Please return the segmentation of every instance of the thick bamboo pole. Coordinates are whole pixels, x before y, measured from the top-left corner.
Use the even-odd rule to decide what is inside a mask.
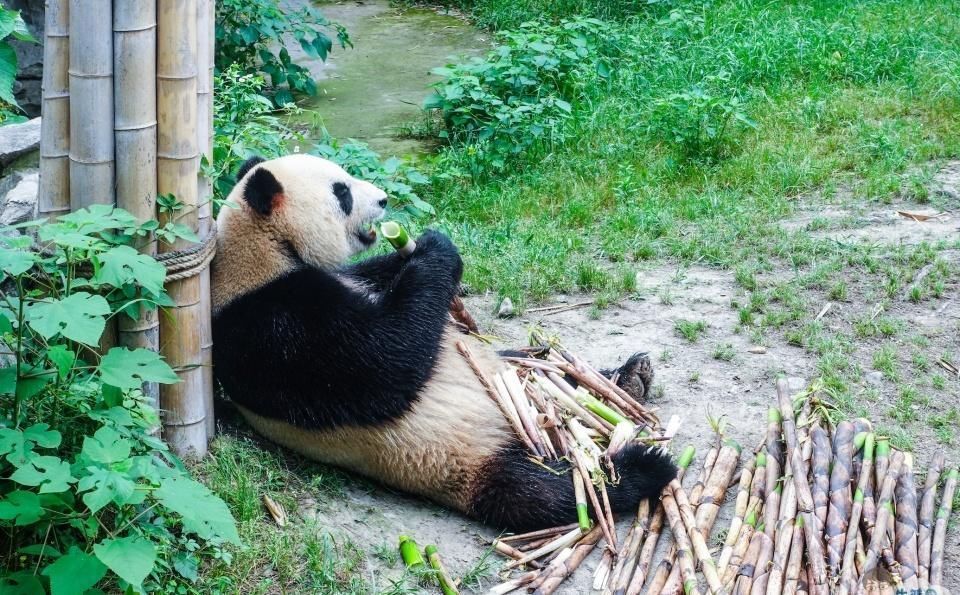
[[[43,64],[41,122],[39,210],[39,217],[54,217],[70,211],[69,149],[70,127],[69,34],[69,0],[47,0],[45,4],[45,34]]]
[[[182,205],[182,209],[173,214],[162,214],[165,221],[172,217],[193,230],[197,230],[198,224],[197,48],[197,0],[158,0],[157,57],[157,81],[158,147],[157,154],[158,194],[173,194]],[[161,317],[160,332],[162,353],[178,373],[182,382],[161,387],[161,405],[164,410],[163,423],[164,437],[175,452],[200,458],[206,453],[206,406],[203,381],[200,329],[203,313],[201,280],[198,275],[169,283],[166,290],[177,305]],[[172,245],[161,243],[158,248],[162,252],[182,248],[185,242]]]
[[[156,0],[114,0],[114,120],[116,155],[116,186],[118,206],[128,211],[141,222],[156,218],[157,174],[156,68]],[[132,348],[144,348],[154,351],[159,351],[159,320],[156,310],[144,309],[136,321],[122,315],[119,319],[119,344]],[[159,384],[147,382],[142,389],[152,405],[159,408]],[[152,255],[156,253],[156,243],[147,241],[141,251]]]
[[[70,0],[69,75],[70,93],[73,99],[69,102],[70,120],[70,207],[75,210],[94,204],[114,204],[114,120],[113,63],[112,0]]]
[[[213,135],[213,90],[215,27],[214,22],[215,0],[197,0],[197,61],[198,71],[197,94],[197,139],[199,152],[208,163],[212,163]],[[208,266],[200,273],[201,299],[201,322],[199,330],[201,343],[201,370],[203,393],[206,410],[206,429],[208,442],[214,437],[216,429],[213,400],[212,331],[210,293],[210,272]],[[210,231],[212,218],[212,180],[202,174],[198,181],[198,229],[200,237],[204,239]]]

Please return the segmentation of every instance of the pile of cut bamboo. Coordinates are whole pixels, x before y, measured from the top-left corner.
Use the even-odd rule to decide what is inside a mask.
[[[668,443],[680,424],[677,418],[662,428],[656,416],[617,385],[614,379],[606,378],[580,358],[563,349],[559,344],[545,345],[528,349],[529,357],[507,358],[508,365],[491,377],[480,369],[466,344],[460,341],[457,346],[517,434],[534,456],[546,461],[569,460],[576,498],[578,522],[567,526],[499,539],[493,544],[496,550],[510,559],[504,568],[507,573],[522,566],[532,569],[492,589],[492,593],[504,593],[523,587],[538,593],[553,593],[603,538],[607,546],[603,559],[606,572],[610,572],[618,547],[614,522],[606,486],[618,480],[610,462],[612,456],[633,440],[661,445]],[[595,527],[588,516],[591,508],[597,521]],[[566,378],[576,380],[576,388]]]
[[[912,456],[891,448],[888,438],[876,435],[867,419],[831,424],[816,390],[795,379],[777,381],[778,405],[769,410],[765,436],[754,453],[740,464],[741,446],[724,436],[719,423],[716,443],[706,456],[695,484],[688,490],[680,483],[695,454],[689,445],[678,459],[678,477],[664,489],[659,503],[642,502],[621,546],[608,508],[604,508],[606,479],[603,464],[611,452],[629,440],[670,441],[678,424],[674,419],[662,430],[651,413],[634,417],[638,412],[608,397],[609,381],[563,349],[552,348],[537,358],[513,358],[516,368],[500,373],[510,380],[494,382],[491,396],[499,403],[532,452],[544,457],[568,457],[572,464],[580,523],[496,539],[494,549],[508,558],[503,583],[489,590],[499,595],[523,588],[534,593],[553,593],[603,538],[607,546],[594,577],[593,588],[618,595],[701,593],[701,576],[707,592],[761,595],[877,592],[896,584],[912,592],[942,587],[945,536],[958,476],[957,467],[946,469],[944,452],[935,454],[921,491],[916,491]],[[728,489],[736,485],[734,512],[721,547],[713,549],[707,544]],[[665,523],[674,542],[655,570],[650,568]],[[585,491],[599,521],[592,529],[586,513]],[[597,405],[609,407],[627,420],[608,418]],[[572,389],[562,374],[577,378],[580,388]],[[510,578],[509,572],[523,565],[528,570]]]

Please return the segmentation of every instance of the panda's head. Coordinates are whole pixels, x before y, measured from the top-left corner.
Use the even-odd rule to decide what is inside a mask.
[[[218,218],[218,254],[214,262],[214,308],[219,307],[238,295],[253,289],[303,264],[328,269],[340,265],[351,256],[367,249],[377,240],[373,224],[385,214],[387,194],[372,184],[354,178],[338,165],[316,156],[295,154],[267,161],[257,157],[249,159],[239,170],[236,184]]]

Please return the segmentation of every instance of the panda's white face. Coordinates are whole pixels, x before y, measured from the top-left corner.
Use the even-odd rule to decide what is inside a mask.
[[[213,264],[215,308],[224,305],[233,298],[277,278],[301,262],[317,267],[331,269],[339,266],[352,256],[369,248],[376,241],[375,222],[383,217],[387,203],[387,194],[372,184],[352,177],[338,165],[316,156],[296,154],[268,161],[248,162],[228,200],[235,208],[222,208],[218,219],[218,255]]]

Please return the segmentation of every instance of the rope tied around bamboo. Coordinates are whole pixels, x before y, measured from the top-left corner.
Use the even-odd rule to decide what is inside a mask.
[[[216,253],[216,234],[217,230],[215,222],[211,222],[210,229],[202,241],[185,248],[159,254],[154,257],[157,261],[164,265],[167,271],[166,282],[179,280],[196,276],[208,268]]]

